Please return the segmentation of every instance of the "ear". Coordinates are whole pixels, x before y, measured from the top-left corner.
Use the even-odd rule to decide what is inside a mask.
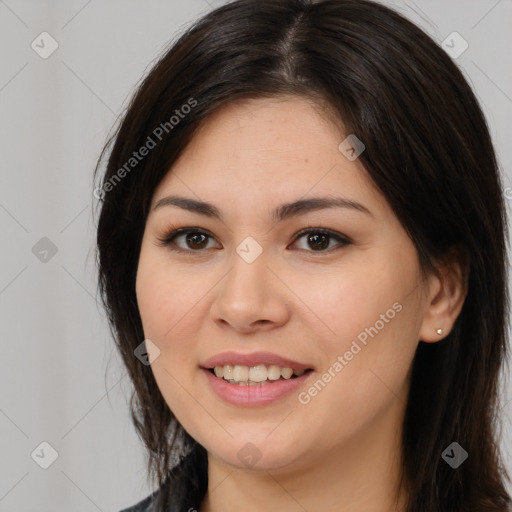
[[[467,294],[467,284],[469,272],[469,257],[463,249],[454,247],[450,249],[436,266],[439,276],[432,272],[427,279],[429,284],[427,300],[419,335],[421,341],[429,343],[439,341],[446,337],[452,329],[461,310]],[[442,333],[437,333],[440,328]]]

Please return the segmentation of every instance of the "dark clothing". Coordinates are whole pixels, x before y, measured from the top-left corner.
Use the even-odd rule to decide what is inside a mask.
[[[194,448],[174,467],[170,471],[162,486],[144,499],[132,506],[124,509],[119,512],[186,512],[190,510],[198,511],[206,494],[207,488],[207,453],[203,447],[195,443]]]
[[[128,508],[122,510],[119,512],[157,512],[155,507],[156,503],[155,497],[159,490],[155,491],[155,492],[138,503]]]

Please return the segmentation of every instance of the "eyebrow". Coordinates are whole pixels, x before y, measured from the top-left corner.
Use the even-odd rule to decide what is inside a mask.
[[[306,213],[323,209],[338,208],[343,208],[350,209],[361,212],[373,217],[373,215],[368,208],[355,201],[340,197],[315,197],[317,198],[301,199],[293,202],[282,204],[272,211],[271,217],[274,222],[280,222],[292,217],[306,214]],[[158,201],[154,207],[153,211],[166,206],[176,206],[185,210],[223,221],[221,211],[215,206],[206,202],[179,196],[171,195],[163,198]]]

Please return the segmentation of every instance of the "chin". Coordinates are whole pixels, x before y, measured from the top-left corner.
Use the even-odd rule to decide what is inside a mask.
[[[228,465],[242,470],[263,471],[270,471],[293,467],[297,462],[298,453],[296,447],[291,444],[277,446],[275,442],[270,443],[269,440],[252,441],[246,436],[237,442],[231,440],[228,446],[220,447],[218,445],[212,450],[206,447],[208,453]]]

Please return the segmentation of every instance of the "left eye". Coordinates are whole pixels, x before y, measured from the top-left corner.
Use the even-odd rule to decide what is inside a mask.
[[[198,252],[207,247],[208,238],[213,240],[213,236],[207,232],[199,229],[185,228],[181,228],[172,231],[163,237],[158,239],[161,246],[168,246],[172,250],[180,252]],[[302,238],[306,238],[306,242],[313,250],[307,252],[327,252],[326,248],[332,249],[330,242],[333,240],[337,241],[339,246],[345,246],[351,243],[349,238],[333,231],[321,228],[302,230],[295,237],[292,245]],[[179,246],[175,241],[183,237],[185,243],[185,247]]]
[[[337,241],[339,246],[345,246],[350,244],[351,242],[348,238],[343,235],[324,229],[319,228],[315,229],[310,229],[303,231],[296,235],[294,243],[298,240],[305,237],[307,243],[310,247],[314,247],[314,252],[329,252],[322,250],[330,245],[330,240],[332,239]]]

